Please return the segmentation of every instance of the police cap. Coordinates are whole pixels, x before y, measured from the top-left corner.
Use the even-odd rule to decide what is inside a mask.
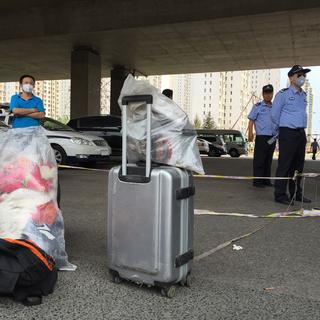
[[[262,91],[265,92],[273,92],[274,90],[272,85],[270,84],[263,86]]]
[[[311,71],[310,69],[306,68],[305,69],[300,65],[294,65],[290,70],[288,73],[289,78],[290,77],[297,73],[303,73],[305,74]]]

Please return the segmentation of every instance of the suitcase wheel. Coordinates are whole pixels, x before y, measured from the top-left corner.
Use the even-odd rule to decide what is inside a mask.
[[[167,288],[162,288],[161,290],[161,294],[164,296],[169,298],[173,298],[176,294],[176,288],[175,286],[171,286]]]
[[[114,283],[118,284],[122,282],[122,280],[120,276],[116,273],[114,272],[110,272],[111,281]]]
[[[184,279],[180,282],[181,286],[190,287],[191,287],[191,278],[190,274],[188,274],[185,279]]]

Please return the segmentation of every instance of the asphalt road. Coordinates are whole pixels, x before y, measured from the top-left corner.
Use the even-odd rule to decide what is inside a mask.
[[[55,293],[45,298],[41,306],[27,308],[13,302],[7,298],[0,298],[0,319],[135,319],[253,319],[286,319],[291,320],[320,319],[320,294],[319,277],[320,255],[319,243],[320,227],[320,218],[276,219],[261,219],[218,216],[195,216],[195,254],[199,255],[231,239],[249,232],[261,226],[266,227],[252,235],[236,243],[244,248],[239,251],[234,251],[231,245],[194,264],[193,271],[193,283],[191,288],[179,288],[177,295],[174,299],[163,298],[158,291],[124,283],[118,285],[110,282],[107,272],[106,249],[106,232],[107,176],[105,172],[91,172],[71,170],[62,170],[60,174],[62,189],[62,209],[65,220],[67,249],[71,262],[79,266],[76,272],[60,272]],[[231,212],[250,213],[261,215],[272,212],[285,211],[285,207],[273,202],[272,189],[256,190],[252,187],[250,181],[217,180],[197,178],[195,205],[196,209],[206,209],[218,212]],[[214,159],[204,158],[206,173],[211,174],[240,175],[251,175],[252,159]],[[306,161],[306,172],[320,172],[320,162]],[[306,192],[311,198],[315,198],[315,181],[306,181]]]

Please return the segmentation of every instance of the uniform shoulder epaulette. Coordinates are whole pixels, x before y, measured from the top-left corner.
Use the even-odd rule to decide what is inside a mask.
[[[282,93],[289,89],[290,88],[284,88],[279,91]]]
[[[261,102],[259,102],[255,104],[255,107],[257,107],[261,105]]]

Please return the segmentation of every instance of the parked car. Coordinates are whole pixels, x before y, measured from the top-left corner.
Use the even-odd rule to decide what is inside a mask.
[[[227,154],[225,146],[218,144],[220,143],[214,142],[210,142],[206,140],[202,139],[197,139],[199,150],[201,154],[206,154],[210,157],[219,157],[222,155],[223,155]]]
[[[98,116],[88,116],[77,118],[72,119],[66,124],[75,130],[81,132],[93,134],[102,138],[105,139],[110,146],[112,150],[112,155],[121,155],[122,148],[121,121],[121,116],[105,115]]]
[[[199,152],[203,154],[208,154],[209,152],[209,145],[208,141],[201,139],[197,139],[197,145],[199,149]]]
[[[5,132],[10,128],[9,126],[4,123],[5,122],[0,121],[0,133]]]
[[[232,157],[240,157],[240,155],[248,155],[248,150],[247,143],[241,132],[237,130],[218,129],[208,130],[197,130],[198,137],[206,140],[210,142],[215,142],[222,143],[217,140],[222,139],[225,143],[226,149],[228,154]]]
[[[85,162],[91,162],[104,161],[108,159],[111,153],[111,148],[105,140],[97,136],[85,134],[77,132],[68,126],[56,120],[47,117],[40,121],[44,129],[55,154],[56,160],[58,164],[77,164]],[[12,122],[13,116],[8,114],[0,114],[0,119],[10,126]]]

